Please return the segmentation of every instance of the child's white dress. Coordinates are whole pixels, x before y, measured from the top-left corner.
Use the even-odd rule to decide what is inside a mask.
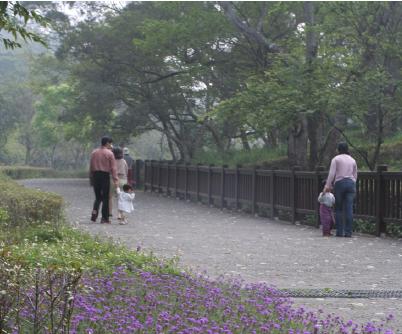
[[[120,190],[120,188],[117,188],[118,204],[118,210],[128,213],[130,213],[134,211],[133,201],[135,197],[135,194],[133,193],[127,193],[123,191]]]

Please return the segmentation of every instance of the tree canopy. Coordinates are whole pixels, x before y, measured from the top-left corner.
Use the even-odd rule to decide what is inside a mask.
[[[30,68],[33,115],[28,123],[39,136],[37,143],[44,151],[52,149],[45,144],[74,141],[89,146],[105,133],[111,133],[119,143],[127,143],[134,137],[151,131],[161,133],[173,159],[191,161],[206,152],[213,151],[221,155],[233,149],[248,151],[254,147],[287,152],[287,165],[311,169],[327,164],[335,152],[336,143],[340,140],[347,141],[358,159],[370,170],[382,160],[384,144],[397,141],[401,125],[401,24],[402,4],[397,2],[308,2],[130,2],[120,8],[98,3],[75,3],[71,6],[80,12],[80,20],[42,8],[42,13],[50,18],[54,32],[53,51],[35,57],[34,63],[41,64]],[[22,26],[29,20],[44,22],[34,11],[18,11],[20,4],[10,2],[2,6],[0,18],[10,20],[5,14],[17,8],[13,15],[23,17]],[[9,118],[8,127],[13,128],[18,120]],[[29,35],[24,35],[26,39],[38,40]],[[7,108],[13,108],[11,98]]]

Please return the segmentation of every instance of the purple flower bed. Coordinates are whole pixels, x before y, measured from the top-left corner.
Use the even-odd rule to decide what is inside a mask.
[[[211,281],[203,277],[178,276],[145,272],[126,273],[124,269],[118,268],[111,276],[93,275],[82,278],[83,289],[75,296],[75,310],[73,315],[70,333],[100,334],[105,333],[178,333],[182,334],[199,333],[217,334],[244,333],[310,334],[317,333],[394,333],[386,329],[384,324],[372,324],[358,325],[351,321],[345,322],[340,318],[333,315],[324,315],[322,311],[314,313],[301,308],[294,308],[290,299],[280,297],[276,290],[264,284],[256,284],[244,285],[240,282]]]

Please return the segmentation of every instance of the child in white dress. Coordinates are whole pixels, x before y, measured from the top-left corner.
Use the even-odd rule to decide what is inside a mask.
[[[118,220],[120,221],[119,225],[123,225],[127,224],[127,219],[125,215],[126,213],[130,213],[134,211],[133,201],[135,197],[135,193],[133,192],[133,188],[129,185],[124,183],[123,187],[123,191],[121,191],[119,187],[115,190],[117,190],[118,202]]]
[[[323,236],[331,236],[331,229],[333,228],[334,224],[334,220],[333,207],[335,203],[335,199],[334,195],[330,192],[321,192],[318,198],[318,202],[320,203],[320,220],[322,227]]]

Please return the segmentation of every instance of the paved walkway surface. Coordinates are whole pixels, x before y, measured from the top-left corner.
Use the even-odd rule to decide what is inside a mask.
[[[67,214],[69,221],[94,234],[109,236],[124,243],[134,249],[139,246],[162,257],[179,256],[182,267],[189,267],[196,271],[206,270],[211,277],[220,275],[233,276],[239,275],[247,281],[263,281],[281,288],[319,288],[371,290],[402,290],[402,240],[357,235],[352,238],[323,238],[320,230],[309,227],[292,225],[285,222],[256,217],[238,212],[227,211],[165,197],[156,194],[137,191],[136,196],[136,212],[130,216],[128,225],[120,226],[115,222],[111,225],[90,223],[89,218],[94,196],[87,180],[77,179],[37,179],[21,181],[24,185],[61,194],[67,203]],[[390,313],[397,317],[392,326],[398,333],[402,333],[402,299],[396,298],[381,299],[377,298],[365,299],[331,298],[294,298],[295,303],[313,309],[322,308],[328,313],[334,313],[361,323],[382,320]]]

